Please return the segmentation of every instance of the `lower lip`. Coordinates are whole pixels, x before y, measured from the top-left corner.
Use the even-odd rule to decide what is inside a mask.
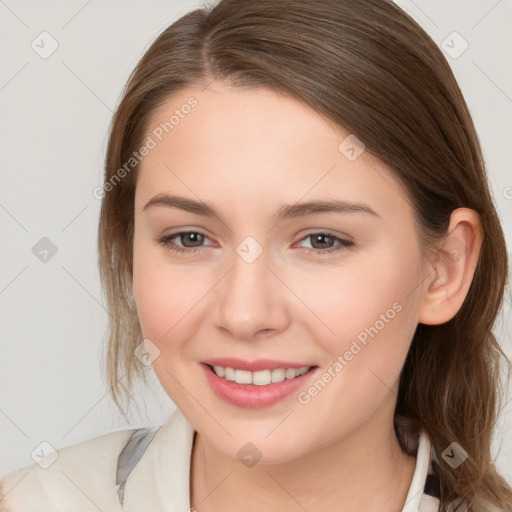
[[[315,373],[318,367],[313,367],[304,374],[298,377],[292,379],[288,379],[278,383],[273,383],[263,386],[239,384],[233,381],[228,381],[216,375],[208,365],[201,363],[201,366],[205,372],[208,381],[213,390],[220,398],[233,405],[245,408],[261,408],[271,406],[292,393],[305,384],[306,381]]]

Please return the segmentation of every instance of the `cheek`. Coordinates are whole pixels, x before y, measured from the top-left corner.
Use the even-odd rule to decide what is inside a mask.
[[[139,242],[136,235],[134,243],[133,280],[133,291],[139,319],[144,337],[149,338],[157,344],[173,326],[176,322],[181,308],[179,303],[183,304],[183,290],[179,286],[180,280],[170,272],[171,266],[165,266],[162,260],[160,248],[151,247],[148,243]]]
[[[408,258],[404,258],[403,252],[396,248],[380,254],[380,258],[360,265],[340,268],[338,272],[328,272],[318,273],[306,281],[296,283],[296,290],[306,298],[307,305],[317,318],[308,313],[307,317],[312,336],[325,348],[333,360],[347,352],[347,359],[360,361],[355,366],[373,363],[383,367],[390,366],[389,370],[395,373],[399,369],[406,354],[417,324],[418,298],[420,278],[420,267],[412,249]]]
[[[213,286],[212,273],[205,269],[201,272],[195,270],[193,275],[183,266],[171,264],[165,250],[159,247],[153,247],[149,244],[139,243],[135,237],[133,271],[133,292],[139,320],[144,337],[152,340],[159,348],[161,352],[169,352],[177,349],[182,339],[186,339],[199,325],[198,312],[200,308],[197,307],[204,298],[206,292]]]
[[[309,293],[308,298],[311,308],[334,333],[327,331],[324,325],[314,318],[309,325],[315,324],[313,336],[329,355],[316,382],[309,389],[304,389],[299,401],[304,407],[304,411],[314,411],[317,422],[330,425],[325,437],[340,435],[340,431],[349,431],[370,417],[385,401],[389,402],[396,392],[396,387],[417,323],[418,295],[410,292],[418,283],[418,270],[412,257],[408,262],[402,261],[398,264],[367,268],[357,275],[342,275],[335,285],[327,279],[314,281],[320,286],[315,293]]]

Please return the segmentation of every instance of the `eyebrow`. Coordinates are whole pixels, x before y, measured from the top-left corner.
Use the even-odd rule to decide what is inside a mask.
[[[317,200],[313,201],[305,202],[282,206],[278,211],[276,215],[279,219],[283,220],[312,215],[320,213],[365,213],[379,218],[383,218],[379,214],[366,204],[337,200]],[[202,216],[216,218],[220,220],[220,217],[213,207],[204,202],[166,194],[159,194],[151,199],[143,208],[143,211],[155,207],[162,207],[175,208]]]

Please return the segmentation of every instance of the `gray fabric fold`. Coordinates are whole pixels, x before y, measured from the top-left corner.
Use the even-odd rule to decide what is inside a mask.
[[[118,494],[119,501],[122,506],[124,499],[124,488],[129,475],[144,453],[146,449],[160,427],[148,427],[138,429],[133,433],[125,446],[119,455],[116,476],[116,484],[119,485]]]

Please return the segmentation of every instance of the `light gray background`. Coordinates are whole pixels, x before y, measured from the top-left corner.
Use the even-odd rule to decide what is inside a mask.
[[[138,394],[144,415],[132,414],[128,425],[113,406],[99,371],[99,359],[104,341],[107,316],[102,301],[97,268],[96,233],[100,203],[91,192],[101,183],[108,125],[126,79],[147,46],[172,21],[201,4],[197,1],[157,0],[142,1],[54,0],[45,2],[0,0],[1,36],[0,103],[1,108],[0,269],[0,303],[2,340],[0,346],[0,475],[33,462],[30,455],[43,440],[58,448],[115,430],[165,421],[175,407],[154,378],[155,395]],[[447,56],[471,110],[483,146],[493,193],[502,219],[511,254],[512,212],[512,72],[510,64],[512,41],[512,0],[399,0],[399,4],[420,23],[440,46],[449,45],[454,56],[464,44],[455,31],[470,44],[467,50],[456,58]],[[495,442],[498,466],[512,483],[512,406],[508,401]],[[496,331],[508,354],[512,356],[511,321],[511,288]],[[30,46],[44,30],[50,33],[60,46],[45,60]],[[39,260],[31,250],[42,237],[48,237],[59,251],[45,263]]]

